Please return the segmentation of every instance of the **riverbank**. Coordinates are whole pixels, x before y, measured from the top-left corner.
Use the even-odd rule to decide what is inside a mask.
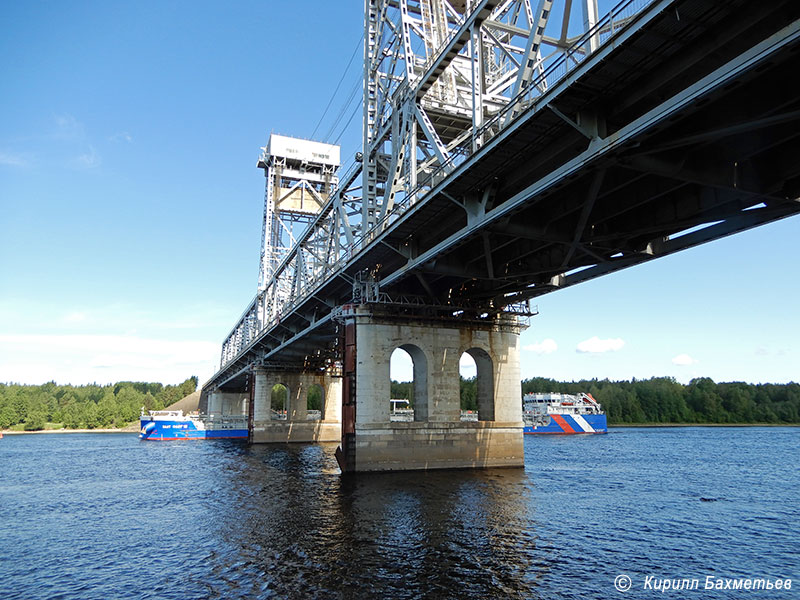
[[[139,433],[138,424],[134,423],[123,428],[106,428],[84,429],[68,429],[64,428],[58,429],[49,429],[33,431],[7,430],[1,430],[0,432],[4,436],[38,434],[60,434],[83,433]]]
[[[774,423],[749,423],[745,424],[737,423],[627,423],[608,425],[608,429],[623,428],[677,428],[700,427],[735,427],[739,428],[758,427],[800,427],[800,424]],[[88,433],[98,433],[102,434],[115,433],[138,433],[138,424],[134,423],[123,428],[91,429],[51,429],[35,431],[4,430],[0,431],[4,435],[53,434]]]

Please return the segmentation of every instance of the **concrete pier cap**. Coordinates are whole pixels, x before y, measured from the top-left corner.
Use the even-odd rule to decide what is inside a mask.
[[[381,304],[346,305],[341,313],[345,329],[342,445],[336,455],[344,472],[460,468],[520,467],[524,465],[519,351],[519,333],[523,326],[514,316],[502,315],[492,320],[442,319],[424,315],[403,313]],[[396,348],[404,349],[412,357],[414,374],[414,420],[409,422],[390,421],[390,357]],[[473,357],[477,366],[478,421],[461,421],[459,361],[465,352]]]

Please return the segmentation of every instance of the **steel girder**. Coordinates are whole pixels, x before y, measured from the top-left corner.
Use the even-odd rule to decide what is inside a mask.
[[[443,0],[365,0],[363,153],[360,161],[330,192],[321,209],[291,246],[282,241],[289,228],[275,209],[275,182],[282,165],[264,155],[260,164],[265,169],[266,185],[258,293],[222,344],[221,369],[236,359],[258,339],[278,327],[279,321],[332,276],[348,279],[343,266],[448,173],[513,118],[514,112],[502,112],[510,106],[522,107],[555,80],[544,72],[566,61],[577,64],[590,50],[585,31],[571,32],[568,26],[574,0],[560,1],[562,23],[556,36],[543,34],[552,17],[552,0],[540,0],[535,8],[528,0],[478,0],[462,3]],[[600,28],[596,23],[596,0],[581,0],[585,30],[593,29],[595,37],[615,32],[644,2],[628,2]],[[323,301],[331,307],[340,299]]]
[[[555,82],[622,27],[647,1],[623,2],[599,24],[596,0],[537,0],[535,7],[530,0],[474,0],[460,3],[443,0],[365,0],[364,92],[361,229],[375,233],[386,227],[511,121]],[[578,31],[569,31],[573,5],[580,4],[584,27]],[[549,24],[558,29],[553,35],[546,35]]]

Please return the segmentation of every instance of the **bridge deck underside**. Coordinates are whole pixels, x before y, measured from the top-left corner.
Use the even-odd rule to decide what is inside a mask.
[[[501,134],[433,193],[423,209],[417,210],[383,237],[384,244],[402,250],[411,246],[418,259],[410,261],[400,252],[371,253],[370,258],[381,264],[381,277],[388,289],[467,301],[532,297],[580,281],[800,211],[800,163],[798,149],[800,99],[795,92],[795,73],[800,72],[796,42],[788,45],[763,64],[731,77],[727,82],[661,118],[647,114],[763,40],[797,17],[798,6],[776,3],[755,15],[734,3],[677,2],[562,90],[543,98],[506,133]],[[459,204],[480,203],[480,191],[491,189],[484,215],[471,221]],[[600,120],[600,134],[609,144],[594,143],[575,126],[582,116],[584,123]],[[705,233],[664,240],[688,228],[725,220]],[[606,147],[639,119],[640,128],[615,147]],[[580,163],[560,177],[552,175],[571,163]],[[582,268],[586,270],[570,279],[558,276]],[[761,203],[767,205],[759,210],[744,211]]]
[[[795,92],[800,65],[797,37],[777,36],[785,41],[765,55],[752,49],[782,30],[797,28],[800,6],[793,2],[769,2],[752,11],[744,1],[681,0],[658,3],[640,14],[619,43],[607,44],[546,93],[366,247],[348,265],[343,274],[327,281],[212,380],[235,387],[253,359],[300,366],[312,356],[328,357],[336,336],[330,309],[349,300],[353,274],[380,264],[378,275],[386,292],[423,295],[434,304],[499,306],[512,300],[529,298],[720,237],[800,212],[800,151],[800,99]],[[708,223],[712,226],[680,236],[680,232]]]

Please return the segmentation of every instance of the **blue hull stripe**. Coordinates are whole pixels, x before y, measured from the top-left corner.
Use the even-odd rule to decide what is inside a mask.
[[[140,439],[160,441],[179,440],[224,439],[248,439],[248,429],[222,429],[200,430],[196,428],[194,423],[190,421],[153,421],[144,418],[140,422]],[[149,427],[152,423],[156,427]]]
[[[572,432],[564,431],[554,418],[547,425],[534,428],[532,425],[526,425],[523,430],[525,434],[567,434]],[[607,422],[606,415],[586,414],[582,417],[595,431],[595,433],[607,433]],[[571,416],[565,414],[560,416],[573,428],[574,433],[585,433],[583,430]]]

